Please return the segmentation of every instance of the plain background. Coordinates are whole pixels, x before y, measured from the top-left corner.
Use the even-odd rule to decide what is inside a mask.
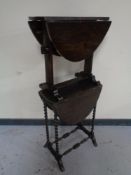
[[[108,16],[112,19],[112,24],[106,37],[94,55],[93,74],[95,74],[97,80],[100,80],[103,85],[103,89],[98,103],[97,112],[97,118],[131,118],[131,43],[131,0],[61,0],[10,0],[0,0],[0,118],[43,118],[43,110],[42,103],[38,95],[38,84],[45,81],[44,64],[44,56],[40,54],[40,47],[31,32],[27,24],[28,16]],[[76,63],[72,63],[60,57],[55,57],[54,62],[54,66],[55,82],[59,82],[68,79],[72,78],[75,72],[83,69],[83,62]]]

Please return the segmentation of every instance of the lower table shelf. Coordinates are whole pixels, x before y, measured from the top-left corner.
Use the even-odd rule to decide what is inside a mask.
[[[102,84],[101,86],[100,82],[94,81],[93,82],[91,78],[83,79],[76,78],[71,80],[61,83],[54,85],[52,89],[47,88],[49,87],[42,89],[39,93],[41,98],[43,102],[47,104],[49,108],[56,112],[59,118],[64,122],[68,124],[75,124],[81,121],[89,115],[89,114],[93,108],[96,104],[100,94],[102,88]]]

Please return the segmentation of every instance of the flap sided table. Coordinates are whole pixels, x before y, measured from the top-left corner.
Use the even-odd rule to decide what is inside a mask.
[[[62,162],[62,157],[67,154],[74,149],[78,148],[80,145],[89,139],[91,139],[95,147],[97,144],[94,133],[94,122],[95,118],[96,106],[102,87],[101,83],[95,80],[95,76],[92,73],[93,54],[104,38],[111,24],[111,22],[108,17],[30,17],[28,22],[31,30],[41,47],[41,53],[44,54],[45,60],[45,64],[46,82],[40,84],[40,89],[39,94],[44,105],[44,111],[46,127],[46,131],[47,141],[45,145],[50,151],[53,155],[57,161],[61,171],[65,170]],[[84,59],[83,71],[75,73],[75,77],[73,79],[56,84],[54,84],[53,65],[53,55],[60,56],[60,59],[66,59],[71,62],[78,62]],[[60,152],[59,147],[59,141],[68,137],[78,129],[82,130],[87,136],[82,140],[74,145],[69,149],[62,153]],[[48,119],[47,108],[51,109],[54,113],[54,119],[55,137],[54,141],[50,141],[48,124]],[[58,131],[59,120],[67,124],[72,124],[77,126],[71,131],[66,133],[62,136],[58,136],[59,132]],[[91,130],[87,130],[82,124],[83,120],[93,111],[93,116],[91,122]]]

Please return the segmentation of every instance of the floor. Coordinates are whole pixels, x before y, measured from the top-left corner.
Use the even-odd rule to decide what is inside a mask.
[[[73,151],[69,154],[64,157],[63,160],[65,168],[65,172],[60,172],[55,161],[53,157],[47,149],[43,148],[43,145],[46,139],[45,136],[45,128],[41,126],[0,126],[0,175],[62,175],[60,174],[67,175],[131,175],[131,126],[96,126],[95,131],[98,144],[97,149],[93,146],[90,140],[82,145],[78,149]],[[82,131],[78,131],[68,139],[63,141],[60,146],[63,152],[64,148],[68,148],[74,143],[81,140],[85,135]],[[71,126],[60,126],[59,130],[61,134],[71,129]],[[54,129],[51,125],[50,131],[53,138]]]

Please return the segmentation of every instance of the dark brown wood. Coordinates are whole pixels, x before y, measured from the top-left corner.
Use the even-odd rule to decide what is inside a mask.
[[[31,30],[38,42],[42,45],[43,45],[43,29],[44,31],[43,26],[44,28],[43,24],[43,20],[39,21],[35,20],[32,21],[31,19],[30,21],[28,21],[29,26]]]
[[[51,54],[45,54],[45,67],[46,75],[45,73],[46,77],[46,82],[48,86],[48,87],[52,88],[54,82],[53,81],[53,59]]]
[[[91,55],[95,50],[101,42],[106,34],[110,26],[111,22],[108,17],[34,17],[30,18],[29,25],[33,33],[38,41],[42,46],[43,54],[44,52],[44,48],[43,44],[42,35],[44,32],[46,27],[50,40],[50,47],[53,55],[60,55],[71,61],[79,61],[85,59]]]
[[[45,56],[46,84],[42,85],[41,84],[42,90],[40,93],[41,98],[47,103],[50,108],[56,112],[60,119],[67,123],[72,124],[82,121],[85,117],[89,114],[96,104],[101,91],[102,86],[100,83],[96,82],[92,75],[92,70],[93,54],[96,49],[100,44],[105,36],[110,26],[111,22],[108,17],[29,17],[29,25],[34,35],[40,44],[42,48],[42,52]],[[53,74],[53,55],[57,55],[62,56],[67,59],[71,61],[78,61],[85,60],[84,65],[84,69],[81,73],[76,73],[76,78],[71,80],[67,81],[54,85]]]
[[[93,53],[100,44],[104,38],[110,26],[111,22],[108,17],[29,17],[29,25],[35,37],[41,46],[41,53],[45,55],[45,62],[46,82],[40,84],[40,90],[39,94],[44,104],[44,114],[45,118],[47,142],[46,141],[45,147],[47,147],[55,158],[61,171],[63,171],[64,167],[62,161],[62,157],[78,147],[90,138],[94,146],[97,146],[97,144],[94,133],[94,124],[96,108],[96,105],[101,92],[102,86],[100,82],[95,80],[95,78],[92,74]],[[75,74],[75,78],[73,79],[56,84],[54,84],[53,76],[53,55],[62,56],[71,62],[84,60],[84,66],[82,71]],[[71,147],[61,154],[59,150],[59,141],[66,138],[71,134],[75,132],[78,129],[82,130],[88,137],[85,138]],[[50,141],[48,125],[48,117],[47,108],[50,108],[54,113],[55,139],[52,143]],[[58,118],[67,124],[75,124],[78,126],[70,132],[65,133],[62,137],[58,137]],[[93,114],[91,122],[91,127],[90,131],[85,128],[82,124],[82,122],[91,112],[93,110]],[[53,144],[55,144],[55,150]]]
[[[77,94],[71,94],[69,98],[62,101],[60,102],[62,103],[56,103],[55,106],[57,113],[61,120],[65,122],[65,123],[72,124],[76,124],[84,119],[89,115],[93,108],[95,106],[101,91],[101,85],[93,88],[85,89],[87,90],[77,91]]]
[[[46,77],[46,82],[51,88],[53,85],[53,64],[52,55],[62,56],[71,61],[79,61],[84,59],[85,60],[84,67],[84,72],[79,76],[86,76],[92,73],[92,69],[93,53],[98,46],[101,42],[106,34],[110,26],[111,22],[108,17],[30,17],[28,22],[32,32],[40,44],[42,53],[45,54]]]
[[[84,73],[88,75],[91,74],[92,70],[93,54],[92,54],[88,56],[89,57],[85,59],[84,66]]]
[[[100,44],[105,36],[110,26],[111,22],[108,17],[34,17],[30,18],[29,25],[34,35],[40,44],[42,48],[42,52],[45,56],[46,83],[47,84],[41,85],[42,89],[40,93],[41,98],[48,104],[48,107],[56,112],[60,119],[67,123],[72,124],[77,123],[83,120],[91,111],[96,104],[101,91],[102,85],[94,80],[92,75],[92,71],[93,53]],[[67,59],[71,61],[78,61],[85,60],[84,65],[84,70],[81,72],[76,74],[76,78],[71,80],[67,81],[54,85],[53,78],[53,55],[57,55],[62,56]]]
[[[46,82],[48,86],[48,87],[52,88],[53,84],[53,65],[52,50],[52,46],[49,40],[49,39],[45,25],[45,24],[44,20],[38,21],[34,20],[36,21],[30,21],[28,22],[32,32],[37,39],[40,44],[41,44],[42,50],[42,51],[45,55],[45,70]]]
[[[56,16],[32,16],[34,17],[29,17],[29,20],[34,21],[43,21],[41,20],[54,22],[59,21],[66,21],[64,20],[68,21],[67,20],[72,22],[72,21],[76,20],[79,21],[77,20],[81,21],[79,20],[85,21],[83,20],[88,21],[86,20],[91,21],[98,21],[103,20],[101,21],[105,20],[103,21],[109,21],[109,17],[70,17],[64,16],[66,17],[62,16],[64,17]]]
[[[66,21],[62,22],[55,22],[57,23],[52,22],[48,22],[47,24],[47,28],[48,32],[50,35],[50,39],[52,42],[55,48],[60,55],[71,61],[80,61],[86,58],[91,55],[102,41],[110,25],[110,22],[108,21],[97,21],[99,22],[93,21],[88,21],[80,22],[82,21],[76,22],[75,21],[71,23],[67,22],[69,21]]]
[[[46,82],[49,88],[52,88],[53,86],[53,80],[54,82],[53,77],[53,58],[52,54],[50,41],[49,38],[46,27],[45,28],[45,23],[46,22],[42,21],[43,29],[43,47],[45,48],[45,52],[44,57],[45,55],[45,64],[46,78]]]
[[[75,124],[81,121],[90,113],[92,109],[96,104],[101,91],[102,85],[98,82],[94,82],[90,79],[82,79],[78,80],[77,78],[75,79],[69,80],[65,82],[61,83],[58,84],[54,86],[54,89],[58,89],[59,94],[63,97],[63,99],[59,101],[54,95],[52,91],[48,89],[47,89],[40,91],[40,95],[42,99],[44,99],[50,108],[57,112],[58,115],[63,122],[70,124]]]
[[[29,26],[33,34],[41,46],[41,52],[42,54],[46,54],[49,50],[47,50],[47,43],[46,45],[45,40],[49,39],[48,38],[48,35],[46,30],[46,26],[45,23],[44,18],[41,18],[41,20],[34,20],[28,21]],[[49,42],[48,44],[50,48],[50,53],[54,54],[55,55],[59,56],[59,55],[53,45],[52,42]]]

